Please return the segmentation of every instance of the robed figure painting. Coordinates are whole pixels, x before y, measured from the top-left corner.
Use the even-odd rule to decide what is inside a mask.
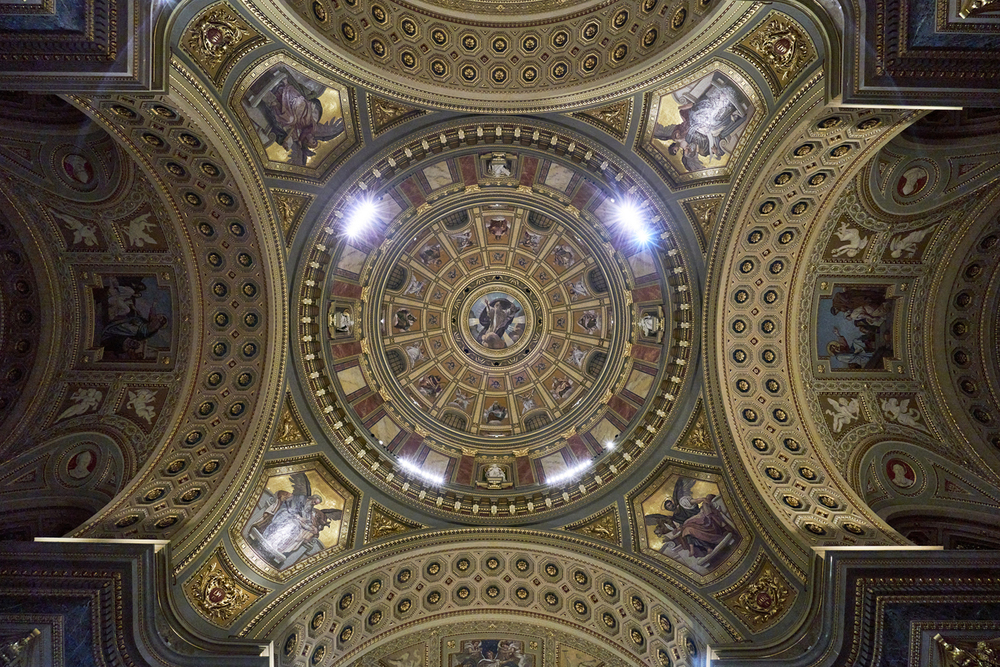
[[[642,504],[647,542],[649,547],[703,575],[709,573],[728,557],[743,540],[715,483],[678,475],[670,478]]]
[[[270,478],[255,508],[243,530],[243,536],[256,553],[272,566],[280,570],[286,569],[302,559],[320,552],[338,543],[344,514],[344,497],[314,471],[302,471]]]
[[[298,166],[311,166],[320,161],[342,140],[345,129],[341,97],[338,92],[280,63],[265,73],[251,85],[242,101],[242,107],[253,124],[270,160]]]

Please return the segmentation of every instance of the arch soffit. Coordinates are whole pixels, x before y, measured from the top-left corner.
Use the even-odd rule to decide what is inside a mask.
[[[232,506],[231,499],[244,491],[258,468],[269,431],[281,406],[287,323],[283,238],[258,169],[227,113],[187,67],[174,56],[170,64],[170,93],[137,99],[127,95],[73,98],[74,102],[104,126],[155,183],[176,220],[184,220],[184,236],[190,241],[182,260],[188,273],[201,279],[196,307],[189,324],[194,331],[194,362],[202,361],[200,374],[189,373],[185,378],[186,408],[180,409],[181,419],[170,439],[163,441],[131,484],[77,535],[89,537],[138,537],[174,540],[174,564],[180,570],[197,555],[220,524],[207,518]],[[239,289],[241,306],[257,314],[256,335],[240,338],[240,349],[228,344],[225,352],[246,369],[252,384],[227,386],[237,380],[225,372],[224,360],[213,347],[217,337],[204,334],[220,297]],[[194,502],[178,502],[183,489],[163,474],[166,456],[208,447],[222,482]],[[207,158],[219,161],[223,178],[207,186],[203,194],[190,186],[192,172]],[[138,490],[155,480],[169,495],[166,509],[151,515]],[[233,236],[225,245],[234,254],[215,265],[204,260],[207,252]],[[188,161],[178,169],[164,168],[171,146],[178,145]],[[236,258],[236,247],[248,249],[249,259]],[[246,430],[232,428],[231,419],[239,416]],[[234,280],[227,276],[231,266],[243,267]],[[222,376],[217,382],[212,374],[217,365]],[[226,412],[228,418],[218,419],[215,412]],[[243,221],[234,227],[229,219]]]

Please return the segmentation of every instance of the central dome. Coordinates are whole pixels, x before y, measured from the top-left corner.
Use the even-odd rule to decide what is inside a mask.
[[[384,244],[372,271],[372,303],[368,331],[377,331],[368,370],[371,385],[383,387],[389,396],[388,407],[408,428],[426,432],[436,443],[458,447],[509,451],[540,443],[584,421],[596,410],[618,375],[605,371],[622,367],[627,340],[633,326],[631,311],[626,305],[620,273],[608,269],[617,263],[614,250],[602,243],[593,227],[559,209],[541,209],[537,204],[507,197],[478,205],[430,210],[414,219]],[[392,436],[376,423],[371,434],[384,445]],[[608,427],[603,439],[612,441],[619,433]]]
[[[585,138],[547,124],[485,127],[455,120],[391,148],[365,168],[362,178],[332,199],[302,252],[298,282],[298,358],[309,404],[332,446],[355,471],[399,498],[431,511],[477,522],[518,522],[523,515],[565,511],[593,490],[611,488],[648,455],[653,437],[662,432],[676,433],[696,403],[688,370],[696,345],[695,292],[689,279],[687,227],[677,223],[650,186]]]

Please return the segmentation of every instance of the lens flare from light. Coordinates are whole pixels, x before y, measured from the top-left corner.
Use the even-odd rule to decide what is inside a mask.
[[[545,480],[547,484],[552,485],[570,480],[578,476],[591,466],[591,461],[584,461],[571,468],[566,470]]]
[[[347,217],[344,229],[345,235],[351,238],[355,238],[369,228],[374,222],[377,216],[378,208],[375,202],[369,199],[363,199],[356,202],[350,213]]]
[[[645,209],[645,205],[629,199],[625,199],[615,203],[615,222],[623,229],[628,232],[637,243],[644,244],[651,240],[652,233],[647,223],[647,215]]]
[[[439,485],[443,483],[444,479],[441,477],[423,469],[414,463],[408,460],[400,459],[399,462],[402,468],[403,468],[408,472],[430,483]]]

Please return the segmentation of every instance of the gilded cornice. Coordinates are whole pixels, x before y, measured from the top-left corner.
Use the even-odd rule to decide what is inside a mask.
[[[297,336],[301,341],[294,356],[300,378],[308,384],[307,399],[332,444],[340,448],[348,460],[364,463],[357,468],[370,480],[399,498],[417,503],[423,510],[442,517],[452,516],[456,499],[449,490],[447,498],[424,492],[386,455],[357,434],[340,418],[328,372],[316,359],[323,333],[317,323],[320,306],[317,302],[318,289],[332,265],[327,249],[331,239],[335,240],[336,221],[354,198],[402,179],[426,160],[440,161],[456,150],[465,152],[489,150],[491,145],[522,151],[578,160],[576,170],[592,172],[594,180],[604,181],[610,191],[626,191],[652,204],[665,233],[661,237],[668,250],[663,258],[672,262],[672,303],[676,303],[673,319],[678,323],[673,335],[686,342],[696,313],[700,297],[691,275],[691,262],[685,233],[673,231],[674,222],[651,183],[644,181],[626,164],[585,137],[550,124],[502,121],[486,118],[478,125],[456,120],[431,129],[423,136],[411,136],[392,145],[357,171],[359,180],[343,184],[319,215],[319,219],[333,224],[316,224],[298,269],[297,288],[300,326]],[[687,360],[696,358],[697,352],[691,343],[679,345],[672,357],[671,387],[663,393],[663,407],[653,406],[635,432],[636,447],[629,452],[623,447],[605,457],[580,481],[564,483],[560,489],[547,489],[550,503],[541,504],[530,498],[516,497],[517,516],[511,516],[503,509],[497,517],[469,515],[469,502],[463,502],[465,520],[486,522],[520,520],[559,511],[596,493],[601,495],[619,473],[650,451],[675,418],[669,411],[695,379]],[[552,190],[553,205],[568,203],[568,198]],[[396,217],[404,219],[421,214],[422,209],[411,209]],[[467,193],[480,199],[486,195],[475,187]],[[509,196],[524,197],[529,193],[514,193]],[[527,509],[527,501],[532,501],[533,509]]]
[[[391,98],[441,109],[481,113],[518,113],[567,112],[581,107],[610,102],[664,80],[688,67],[725,42],[753,17],[763,5],[756,3],[723,2],[677,46],[666,53],[659,54],[654,63],[630,69],[600,85],[553,95],[549,90],[535,95],[521,91],[501,100],[487,88],[484,92],[457,92],[441,86],[418,83],[392,72],[377,72],[357,59],[344,54],[311,28],[303,26],[301,17],[288,7],[273,0],[257,0],[247,9],[293,51],[319,66],[334,72],[347,81]]]

